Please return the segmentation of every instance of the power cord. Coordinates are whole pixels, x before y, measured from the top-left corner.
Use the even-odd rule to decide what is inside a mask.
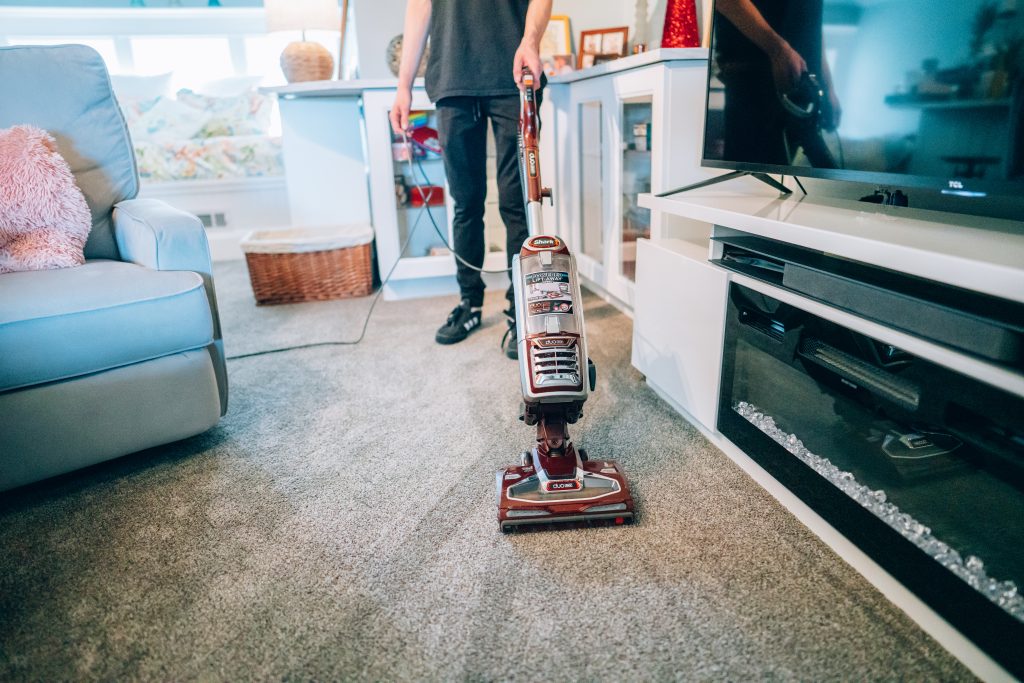
[[[497,270],[489,270],[471,264],[458,253],[451,245],[435,220],[430,208],[429,200],[433,192],[432,188],[424,198],[426,213],[438,236],[454,257],[465,266],[480,273],[493,274],[510,273],[511,267]],[[403,141],[407,149],[407,161],[414,185],[420,192],[422,197],[424,192],[424,186],[417,183],[413,160],[414,156],[407,136],[403,131]],[[430,181],[419,158],[416,158],[416,167],[420,172],[423,182],[430,186]]]
[[[225,360],[235,360],[296,350],[329,346],[340,346],[359,345],[365,336],[370,319],[382,293],[416,233],[422,218],[425,213],[438,236],[453,256],[465,266],[482,273],[495,274],[507,273],[512,269],[488,270],[475,266],[464,259],[451,245],[432,214],[430,202],[434,190],[420,160],[416,158],[416,168],[413,166],[413,150],[408,136],[403,132],[403,142],[406,148],[407,160],[413,184],[423,198],[424,212],[419,213],[407,237],[400,250],[399,255],[383,280],[371,303],[363,322],[359,336],[353,340],[335,340],[294,345],[242,354],[227,356]],[[415,168],[420,171],[424,185],[417,183]],[[424,188],[431,187],[430,191]]]
[[[374,296],[363,322],[359,336],[353,340],[336,340],[295,345],[242,354],[227,356],[225,360],[234,360],[295,350],[328,346],[340,346],[357,345],[363,340],[374,309],[382,293],[416,232],[423,214],[421,213],[414,222],[396,260],[381,283],[380,287]]]

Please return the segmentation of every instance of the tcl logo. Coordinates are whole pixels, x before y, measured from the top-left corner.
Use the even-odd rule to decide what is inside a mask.
[[[580,483],[575,480],[568,480],[564,481],[558,481],[548,482],[547,487],[548,491],[553,491],[576,490],[580,489]]]

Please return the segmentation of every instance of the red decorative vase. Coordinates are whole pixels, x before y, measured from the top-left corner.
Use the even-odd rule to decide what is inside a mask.
[[[695,0],[668,0],[666,10],[661,47],[666,48],[700,47],[700,36],[698,27]]]

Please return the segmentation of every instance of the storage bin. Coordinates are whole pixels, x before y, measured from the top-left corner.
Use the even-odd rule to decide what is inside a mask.
[[[257,304],[289,303],[346,298],[369,295],[373,289],[373,259],[372,255],[373,227],[366,225],[337,226],[253,231],[240,244],[245,255],[253,291]]]

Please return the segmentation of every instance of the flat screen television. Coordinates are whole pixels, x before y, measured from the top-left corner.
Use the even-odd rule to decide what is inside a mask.
[[[1024,195],[1024,3],[1019,0],[750,0],[715,0],[702,165],[761,174],[769,173],[861,182],[890,187],[923,187],[959,196]]]

